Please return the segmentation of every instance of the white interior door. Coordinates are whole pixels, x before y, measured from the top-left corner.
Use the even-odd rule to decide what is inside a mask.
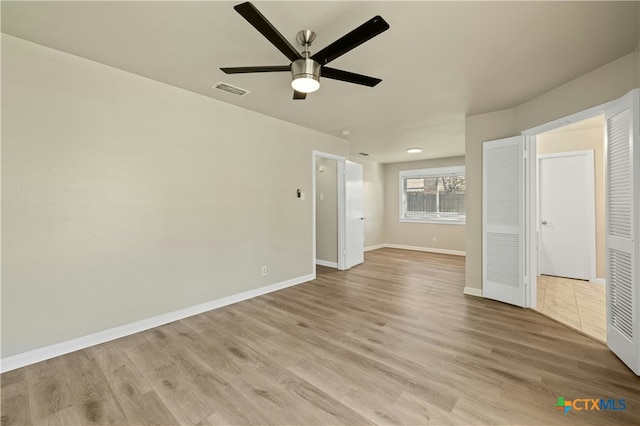
[[[524,249],[525,240],[524,235],[524,138],[520,136],[483,143],[483,285],[483,296],[492,299],[524,307],[525,298]]]
[[[593,151],[576,151],[538,156],[538,204],[539,208],[538,221],[539,243],[538,250],[540,274],[588,280],[595,277],[595,207],[594,162]]]
[[[607,273],[607,345],[635,374],[640,375],[640,261],[640,227],[638,223],[640,219],[640,129],[639,116],[640,90],[636,89],[609,106],[605,114],[606,122],[606,239]]]
[[[346,199],[345,212],[346,216],[345,227],[345,265],[347,269],[364,262],[364,213],[363,173],[363,169],[362,165],[349,161],[345,161],[345,193]]]

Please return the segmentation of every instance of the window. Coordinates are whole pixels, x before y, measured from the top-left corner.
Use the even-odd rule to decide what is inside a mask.
[[[466,186],[464,166],[451,167],[401,171],[399,183],[400,222],[408,222],[441,223],[464,224],[466,219],[465,208],[465,198]]]

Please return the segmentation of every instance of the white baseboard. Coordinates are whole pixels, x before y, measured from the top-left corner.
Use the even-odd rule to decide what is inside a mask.
[[[444,249],[425,247],[412,246],[392,244],[384,244],[383,247],[390,248],[408,250],[419,251],[435,253],[462,256],[466,256],[466,252],[462,251]]]
[[[364,248],[364,250],[365,252],[382,248],[386,247],[385,246],[385,244],[376,244],[378,245],[369,246]]]
[[[319,259],[316,259],[316,265],[319,265],[334,268],[338,268],[338,266],[337,262],[332,262]]]
[[[2,373],[69,353],[120,338],[165,324],[242,301],[309,281],[315,279],[315,274],[310,274],[281,282],[204,303],[131,323],[59,343],[0,359],[0,369]]]
[[[606,280],[602,278],[597,278],[590,280],[590,282],[601,285],[605,286],[606,284]]]
[[[479,297],[483,297],[483,294],[482,289],[475,288],[469,287],[465,287],[463,291],[463,294]]]

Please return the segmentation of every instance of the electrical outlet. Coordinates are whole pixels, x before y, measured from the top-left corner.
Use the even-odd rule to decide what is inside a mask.
[[[437,243],[437,237],[433,237],[432,241],[434,242],[432,243]]]
[[[261,271],[262,276],[266,276],[267,274],[267,266],[262,266]]]

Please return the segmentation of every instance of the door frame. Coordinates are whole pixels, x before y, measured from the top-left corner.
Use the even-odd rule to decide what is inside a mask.
[[[587,209],[586,218],[590,232],[588,240],[589,274],[589,280],[592,282],[597,282],[596,271],[596,217],[595,210],[596,206],[595,201],[595,173],[594,154],[593,150],[580,150],[576,151],[570,151],[557,153],[537,155],[537,168],[540,169],[540,164],[541,160],[552,158],[571,157],[581,157],[586,156],[590,166],[587,171],[587,176],[588,196],[587,203],[591,207]],[[537,236],[539,235],[540,213],[540,205],[541,187],[540,182],[541,174],[538,172],[537,191],[537,206],[535,220]],[[537,265],[537,269],[539,269],[539,257],[536,253]],[[532,280],[537,277],[531,277]]]
[[[345,157],[314,150],[312,152],[312,219],[312,270],[315,279],[317,248],[317,242],[316,235],[317,231],[316,214],[316,202],[317,182],[316,178],[317,172],[317,158],[323,158],[337,161],[337,193],[338,221],[338,249],[337,264],[338,270],[346,270],[345,235],[346,209],[345,176],[345,165],[346,159]]]
[[[529,284],[526,291],[525,306],[529,308],[535,308],[537,304],[537,294],[538,256],[537,215],[538,211],[537,194],[538,179],[536,147],[536,138],[538,134],[543,133],[600,115],[605,114],[606,109],[613,102],[609,102],[569,115],[520,132],[524,137],[525,144],[524,151],[531,154],[525,156],[525,212],[525,275],[529,278],[525,281]]]

